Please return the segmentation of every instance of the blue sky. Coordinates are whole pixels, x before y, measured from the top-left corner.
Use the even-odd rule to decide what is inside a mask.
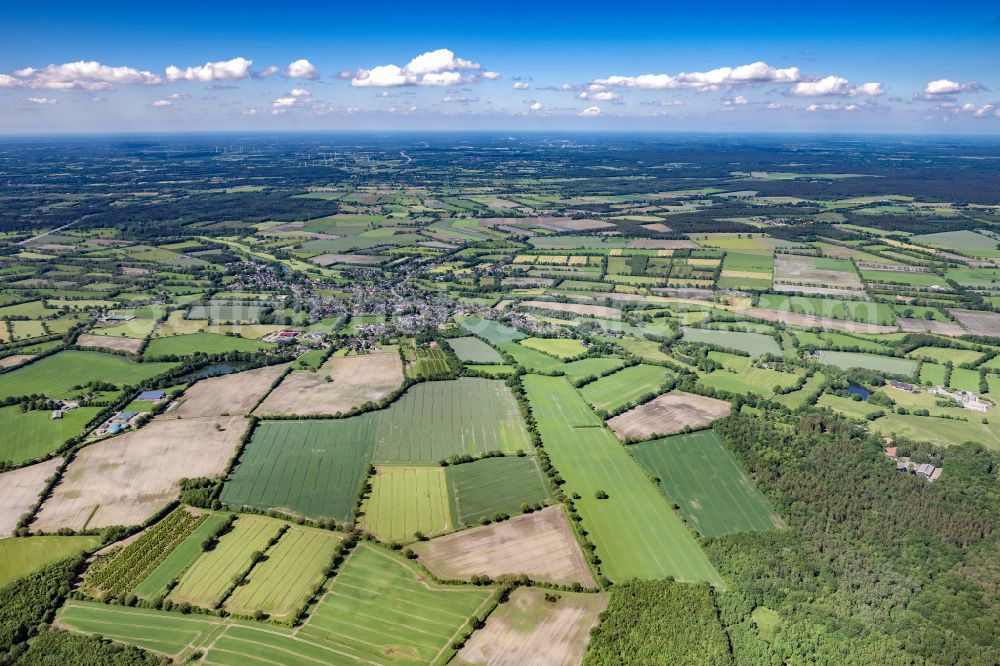
[[[171,3],[45,3],[43,11],[28,3],[5,7],[0,36],[0,133],[234,130],[383,129],[549,129],[969,133],[1000,134],[1000,4],[965,2],[947,6],[920,2],[734,3],[610,2],[404,3],[242,3],[237,6],[179,1]]]

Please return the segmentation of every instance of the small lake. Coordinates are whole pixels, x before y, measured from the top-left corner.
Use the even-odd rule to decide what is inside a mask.
[[[849,385],[847,391],[850,396],[856,395],[860,396],[862,400],[867,400],[870,395],[870,391],[864,387],[859,385],[852,382]]]
[[[254,364],[249,362],[217,362],[206,366],[196,371],[187,374],[181,377],[177,381],[178,383],[218,376],[246,370],[254,367]]]

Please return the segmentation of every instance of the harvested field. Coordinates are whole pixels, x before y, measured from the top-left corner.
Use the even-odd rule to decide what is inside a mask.
[[[502,574],[525,574],[534,580],[570,585],[575,582],[593,587],[594,581],[562,507],[557,505],[533,513],[516,516],[506,521],[464,531],[415,544],[412,549],[419,554],[419,561],[439,577],[447,579],[464,579],[476,575],[488,575],[494,578]]]
[[[841,320],[811,315],[778,310],[751,307],[733,309],[737,313],[745,317],[785,323],[787,325],[798,326],[808,328],[818,328],[849,333],[859,333],[880,334],[897,332],[898,328],[894,326],[881,325]]]
[[[799,293],[813,295],[836,296],[855,299],[867,297],[864,291],[830,287],[824,287],[807,285],[791,284],[773,284],[773,291],[781,293]]]
[[[642,239],[633,239],[628,242],[627,248],[632,249],[700,249],[700,246],[689,240]]]
[[[14,354],[0,359],[0,369],[11,368],[21,364],[34,357],[32,354]]]
[[[897,317],[896,322],[902,331],[907,332],[924,332],[955,337],[964,335],[968,332],[956,323],[912,318]]]
[[[82,334],[77,339],[77,345],[81,347],[90,347],[106,349],[114,351],[122,351],[134,354],[138,353],[143,341],[141,339],[125,337],[117,337],[100,335]]]
[[[611,419],[607,423],[621,439],[646,439],[656,435],[667,435],[682,431],[685,427],[700,428],[730,414],[731,403],[698,395],[675,391],[661,396]]]
[[[522,301],[520,305],[527,307],[549,310],[557,312],[567,312],[580,315],[598,317],[617,320],[621,318],[621,311],[616,308],[604,306],[569,303],[538,301]]]
[[[168,414],[168,418],[188,418],[213,417],[225,414],[232,415],[246,415],[266,392],[287,366],[277,365],[200,380],[186,391],[179,406]]]
[[[987,312],[958,309],[948,309],[948,311],[953,317],[973,335],[978,335],[994,337],[1000,337],[1000,313]]]
[[[588,594],[559,592],[557,602],[546,601],[544,589],[520,588],[512,593],[508,602],[500,606],[488,619],[484,628],[476,631],[451,663],[464,665],[519,666],[526,664],[543,664],[547,666],[574,666],[581,663],[589,638],[589,630],[598,623],[598,616],[607,607],[607,597],[602,594]]]
[[[332,357],[315,372],[305,371],[294,371],[263,401],[256,411],[257,414],[296,415],[334,414],[347,412],[368,402],[377,402],[399,388],[403,381],[402,363],[396,346],[390,346],[379,352],[361,355]],[[328,375],[332,381],[325,381]]]
[[[322,254],[310,258],[309,261],[320,266],[327,266],[335,264],[368,265],[376,265],[383,262],[386,258],[372,255],[354,254]]]
[[[811,284],[826,286],[858,289],[862,289],[862,284],[849,261],[845,260],[829,259],[787,254],[777,254],[774,258],[774,282],[787,282]]]
[[[47,532],[66,527],[77,530],[115,525],[132,525],[140,523],[177,495],[180,479],[222,474],[247,423],[241,416],[210,418],[158,418],[138,431],[93,444],[80,451],[39,513],[33,527]]]
[[[46,484],[46,480],[53,475],[62,463],[62,458],[55,458],[44,462],[0,474],[0,538],[5,538],[13,535],[21,515],[27,512],[34,506]]]
[[[647,224],[641,225],[644,229],[658,233],[671,233],[672,229],[666,225],[662,223],[653,223],[651,224]]]

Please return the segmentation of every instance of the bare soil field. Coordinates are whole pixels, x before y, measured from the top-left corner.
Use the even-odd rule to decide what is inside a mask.
[[[256,410],[256,414],[289,415],[299,415],[334,414],[338,412],[347,412],[370,401],[376,402],[399,388],[403,381],[403,369],[397,346],[387,346],[380,352],[360,355],[332,357],[315,372],[305,371],[294,371],[269,395]]]
[[[20,517],[34,506],[45,485],[47,479],[54,474],[62,462],[62,458],[55,458],[44,462],[0,474],[0,538],[5,538],[13,535]]]
[[[948,312],[963,326],[972,334],[977,335],[1000,337],[1000,314],[991,312],[986,312],[956,309],[949,309]]]
[[[762,308],[726,308],[746,317],[779,322],[790,325],[831,330],[850,333],[885,334],[899,331],[896,326],[890,326],[840,320],[812,315],[802,314]]]
[[[660,233],[671,233],[672,229],[666,225],[662,223],[654,223],[650,224],[645,224],[641,225],[644,229],[655,232]]]
[[[902,331],[909,332],[924,332],[957,337],[965,334],[968,332],[957,324],[950,322],[946,322],[931,320],[897,317],[896,322]]]
[[[643,239],[633,239],[628,242],[627,248],[632,249],[700,249],[700,246],[690,240]]]
[[[527,225],[533,225],[558,231],[583,231],[613,227],[615,224],[593,219],[574,219],[566,217],[522,217],[518,218],[485,218],[479,221],[482,226],[489,227],[507,226],[516,224]]]
[[[595,583],[562,508],[557,505],[533,513],[516,516],[506,521],[463,531],[416,544],[412,548],[419,556],[419,561],[439,577],[447,579],[464,579],[476,575],[525,574],[535,580],[568,585],[578,582],[591,588]]]
[[[224,415],[246,415],[268,390],[273,382],[283,373],[287,365],[277,365],[200,380],[186,391],[179,406],[169,412],[169,418],[183,418],[212,417]]]
[[[774,258],[774,281],[779,282],[791,282],[814,283],[820,285],[861,289],[863,285],[855,272],[816,269],[813,257],[784,254],[776,254]]]
[[[773,284],[773,291],[781,293],[797,293],[813,295],[837,296],[854,299],[867,299],[867,295],[864,291],[842,288],[792,284]]]
[[[328,266],[334,264],[375,265],[382,262],[385,258],[371,255],[353,254],[323,254],[310,258],[310,261],[321,266]]]
[[[567,312],[587,316],[592,316],[616,320],[621,318],[621,313],[620,309],[604,306],[556,302],[536,301],[521,301],[522,306],[549,310],[559,312]]]
[[[0,359],[0,368],[10,368],[21,364],[34,357],[34,355],[28,354],[15,354]]]
[[[681,432],[685,427],[700,428],[730,414],[731,406],[729,402],[678,391],[674,391],[660,396],[649,402],[634,408],[608,420],[608,424],[621,439],[647,439],[655,435],[667,435]]]
[[[452,662],[456,664],[502,666],[568,666],[580,664],[589,639],[590,629],[597,624],[600,614],[607,606],[607,597],[602,594],[555,592],[556,601],[546,601],[546,590],[531,588],[519,588],[512,593],[508,602],[500,606],[488,619],[484,628],[475,632]]]
[[[134,354],[138,353],[142,343],[142,339],[85,334],[81,334],[77,339],[77,345],[84,347],[90,347],[106,349],[116,351],[123,351]]]
[[[248,424],[242,416],[180,419],[162,416],[139,430],[96,443],[82,449],[66,470],[60,483],[43,506],[31,528],[48,532],[65,527],[76,530],[140,523],[178,495],[180,479],[222,474]]]

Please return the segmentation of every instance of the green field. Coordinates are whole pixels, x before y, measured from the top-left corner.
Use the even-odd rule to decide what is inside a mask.
[[[121,356],[90,351],[66,350],[7,373],[0,375],[0,399],[8,397],[38,394],[53,398],[68,398],[83,394],[85,390],[71,388],[98,380],[111,383],[117,386],[135,385],[175,367],[177,363],[136,363]]]
[[[213,608],[222,601],[226,592],[232,584],[234,576],[247,572],[252,564],[251,554],[256,551],[263,551],[268,541],[277,534],[282,522],[273,519],[257,516],[241,516],[236,522],[232,530],[222,537],[215,548],[202,554],[181,577],[179,582],[167,598],[178,604],[184,602],[207,608]]]
[[[838,299],[806,296],[788,296],[776,294],[762,294],[758,303],[759,307],[843,320],[882,325],[891,325],[896,319],[891,305],[867,301],[851,301]]]
[[[248,577],[246,584],[238,587],[226,602],[225,607],[232,613],[251,614],[259,610],[278,620],[289,621],[311,595],[314,587],[324,581],[335,550],[341,538],[334,533],[313,528],[292,526],[267,553],[267,559],[255,566]]]
[[[649,472],[661,480],[660,485],[670,498],[679,505],[681,514],[704,537],[715,537],[734,532],[767,530],[781,528],[784,524],[714,432],[709,430],[644,442],[627,448]]]
[[[669,373],[664,367],[652,365],[638,364],[608,375],[582,387],[581,394],[596,410],[613,411],[630,404],[645,395],[656,391],[664,382]]]
[[[546,372],[561,371],[565,364],[560,360],[539,351],[525,347],[515,342],[500,344],[500,349],[513,357],[515,362],[529,372]]]
[[[532,404],[546,451],[565,482],[564,491],[582,495],[575,502],[591,541],[596,544],[602,571],[610,580],[621,581],[630,578],[661,578],[672,576],[681,581],[705,581],[722,587],[722,580],[692,536],[639,466],[564,378],[528,375],[524,379],[526,391]],[[595,492],[602,489],[610,496],[606,499],[596,499]]]
[[[1000,433],[996,424],[981,424],[981,414],[969,411],[967,421],[937,418],[932,416],[923,416],[888,414],[872,422],[870,427],[880,434],[888,436],[899,435],[918,441],[924,441],[940,446],[947,446],[971,442],[975,442],[994,450],[1000,450]]]
[[[34,536],[0,539],[0,587],[40,569],[49,564],[96,547],[100,542],[100,536]]]
[[[133,591],[136,595],[145,598],[150,598],[165,594],[169,583],[175,578],[179,579],[182,574],[195,562],[202,552],[201,544],[227,519],[226,514],[218,513],[211,513],[199,524],[191,534],[170,551],[168,555],[137,585]]]
[[[688,327],[682,327],[684,341],[700,342],[745,352],[754,356],[769,354],[780,356],[781,352],[777,343],[773,337],[763,334]]]
[[[466,627],[470,618],[481,611],[493,593],[490,589],[471,586],[437,585],[427,580],[425,575],[408,562],[377,547],[361,543],[346,561],[314,613],[298,632],[297,636],[344,645],[376,662],[439,663],[450,654],[452,640]]]
[[[378,468],[372,480],[371,493],[362,508],[360,527],[386,541],[398,541],[411,540],[418,531],[426,535],[434,535],[451,531],[454,525],[444,467],[414,467],[386,466]]]
[[[831,365],[844,369],[857,368],[867,369],[896,375],[911,376],[916,372],[917,364],[915,360],[861,353],[830,351],[820,351],[819,363]]]
[[[478,317],[460,317],[455,320],[469,332],[485,339],[491,343],[497,345],[516,341],[526,336],[516,329],[492,320],[483,319]]]
[[[87,423],[101,411],[102,407],[83,407],[73,410],[65,411],[61,419],[52,419],[50,410],[37,410],[22,412],[20,406],[0,407],[0,430],[4,435],[0,440],[0,460],[19,464],[46,455],[56,450],[69,439],[82,433]]]
[[[332,517],[338,520],[348,520],[354,508],[357,493],[374,448],[371,422],[374,416],[370,413],[347,419],[334,420],[266,421],[259,424],[238,465],[223,489],[220,500],[232,506],[247,505],[263,509],[278,508],[294,514]]]
[[[563,360],[573,359],[585,353],[586,349],[582,342],[578,340],[562,338],[538,338],[532,337],[520,340],[517,344],[533,349]]]
[[[447,343],[452,349],[460,360],[464,362],[484,364],[495,363],[501,363],[503,359],[496,350],[476,337],[468,336],[469,337],[454,338],[448,339]]]
[[[488,377],[495,378],[503,378],[516,374],[516,370],[513,366],[502,364],[489,364],[485,365],[467,364],[466,368],[471,371],[476,372]]]
[[[165,356],[190,356],[197,352],[211,355],[222,354],[232,351],[247,352],[253,352],[273,348],[274,344],[244,338],[213,333],[193,333],[168,337],[150,339],[144,353],[145,358],[157,358]]]
[[[956,366],[977,361],[984,356],[982,352],[966,349],[935,347],[929,347],[925,346],[910,351],[908,355],[913,358],[933,361],[944,364],[950,361]]]
[[[342,419],[261,422],[220,498],[232,506],[248,505],[260,508],[279,508],[297,514],[349,519],[365,467],[373,460],[382,463],[435,464],[448,456],[498,450],[510,453],[531,448],[518,406],[506,385],[496,379],[462,378],[452,381],[425,382],[415,386],[386,409]]]
[[[447,467],[446,476],[451,497],[454,501],[454,512],[457,522],[469,526],[477,525],[482,517],[491,517],[497,513],[515,514],[520,513],[522,503],[533,505],[537,503],[545,504],[552,499],[548,484],[535,457],[497,457]]]
[[[623,366],[625,362],[624,359],[618,358],[590,357],[563,364],[562,369],[567,377],[572,383],[588,377],[598,377]]]

